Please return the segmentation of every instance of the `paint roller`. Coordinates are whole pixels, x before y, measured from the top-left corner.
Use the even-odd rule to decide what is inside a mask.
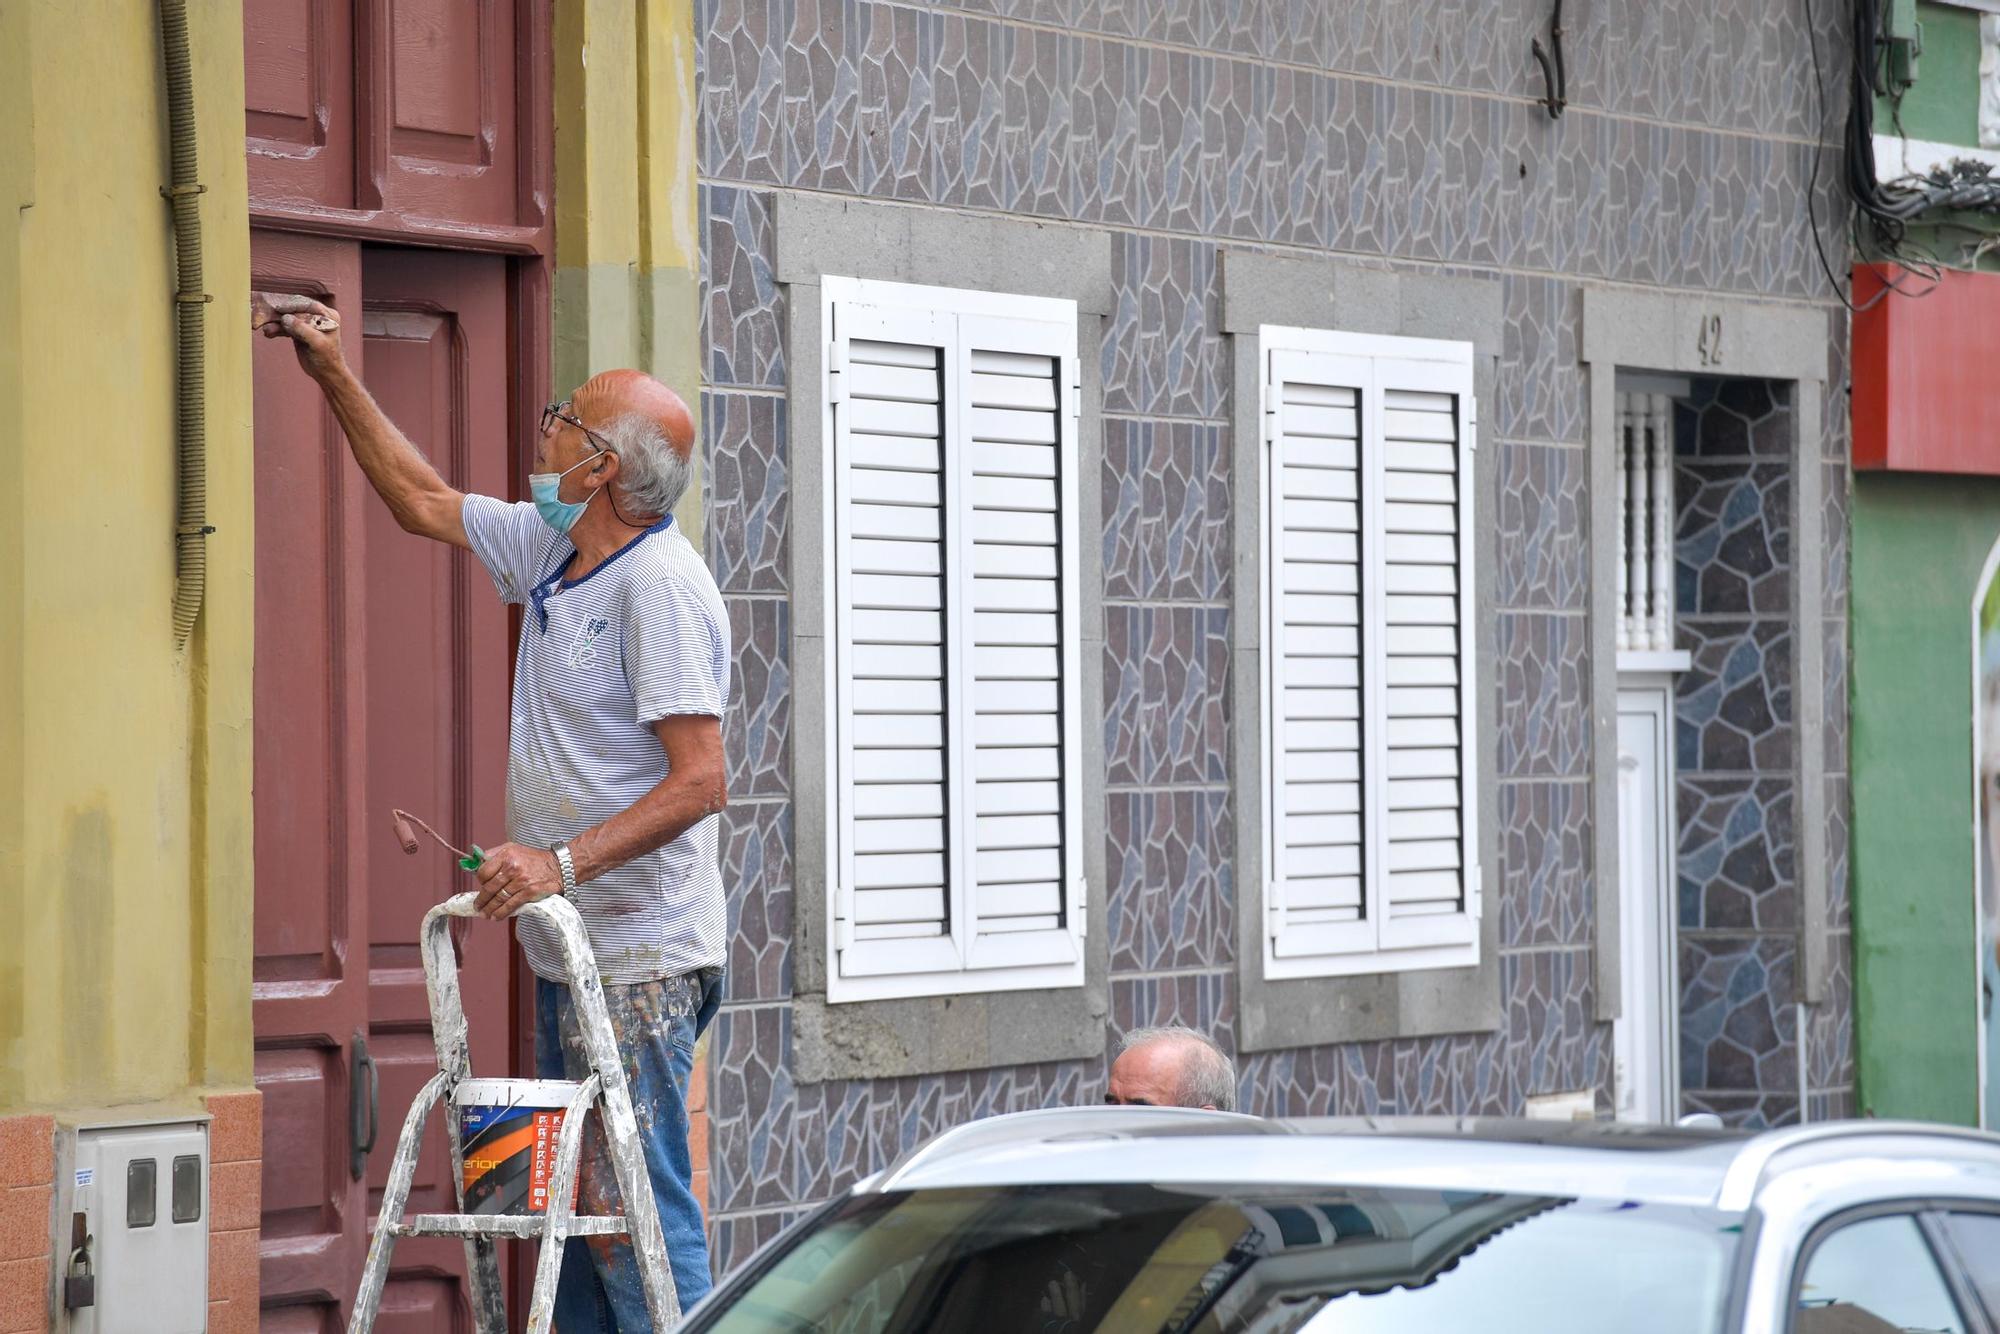
[[[469,852],[452,845],[421,819],[399,808],[392,808],[392,826],[402,851],[408,855],[418,855],[422,846],[416,831],[419,827],[443,848],[457,857],[459,866],[466,871],[476,871],[483,862],[483,851],[475,844]],[[456,956],[462,960],[465,937],[471,923],[463,918],[453,918],[448,927]]]
[[[392,826],[404,854],[415,855],[422,849],[415,829],[420,829],[427,834],[441,847],[455,856],[461,869],[475,872],[484,862],[483,850],[475,844],[469,852],[451,844],[421,819],[399,808],[392,808]]]

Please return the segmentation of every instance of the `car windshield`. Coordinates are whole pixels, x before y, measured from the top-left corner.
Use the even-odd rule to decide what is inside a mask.
[[[729,1334],[896,1334],[948,1330],[1034,1331],[1038,1334],[1425,1334],[1429,1331],[1536,1334],[1615,1330],[1623,1334],[1705,1334],[1719,1327],[1739,1218],[1699,1209],[1633,1202],[1424,1190],[1102,1184],[939,1189],[862,1195],[846,1201],[779,1243],[742,1286],[697,1311],[690,1330]]]

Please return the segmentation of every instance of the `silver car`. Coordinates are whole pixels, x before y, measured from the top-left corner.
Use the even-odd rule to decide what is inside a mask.
[[[1287,1121],[1157,1108],[1084,1108],[1011,1114],[949,1130],[788,1230],[709,1296],[684,1327],[692,1334],[913,1334],[917,1331],[1118,1331],[1122,1334],[1723,1334],[1874,1334],[1883,1330],[2000,1334],[2000,1137],[1924,1124],[1847,1121],[1752,1135],[1660,1126],[1433,1119]]]

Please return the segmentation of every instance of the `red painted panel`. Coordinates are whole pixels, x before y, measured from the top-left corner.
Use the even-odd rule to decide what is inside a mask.
[[[362,1260],[365,1192],[349,1171],[349,1046],[367,1026],[366,947],[370,839],[353,779],[363,771],[366,700],[360,690],[367,632],[358,580],[366,487],[316,386],[300,370],[288,342],[256,339],[253,356],[257,581],[254,683],[255,948],[253,986],[257,1083],[266,1095],[263,1156],[265,1186],[260,1282],[266,1302],[338,1298]],[[360,248],[349,243],[256,232],[251,239],[254,286],[314,293],[340,309],[360,308]]]
[[[1856,304],[1875,303],[1853,317],[1852,421],[1854,465],[1862,469],[2000,476],[2000,395],[1994,392],[1994,368],[2000,365],[2000,274],[1947,271],[1931,293],[1916,299],[1885,293],[1882,275],[1872,267],[1858,266],[1853,273]]]
[[[408,534],[377,504],[368,508],[364,583],[368,617],[366,805],[371,812],[401,806],[418,812],[462,846],[504,840],[509,648],[505,610],[471,555]],[[462,490],[508,495],[511,452],[507,261],[493,256],[370,249],[364,253],[365,308],[361,323],[371,390],[383,408],[450,483]],[[435,1068],[417,939],[422,917],[432,904],[472,882],[435,848],[415,858],[398,855],[385,823],[369,902],[370,1043],[381,1065],[383,1125],[398,1126],[416,1090]],[[475,922],[465,940],[460,976],[477,1072],[510,1074],[509,977],[513,950],[507,928]],[[462,1275],[463,1245],[428,1239],[398,1245],[390,1289],[413,1283],[432,1294],[437,1274]],[[453,1209],[445,1119],[438,1119],[427,1141],[410,1205],[416,1212]],[[385,1181],[392,1147],[383,1141],[369,1164],[371,1213]],[[408,1319],[433,1308],[428,1299],[409,1298]]]
[[[410,219],[448,219],[455,223],[506,226],[527,221],[517,216],[518,145],[515,5],[477,0],[361,0],[363,71],[360,123],[365,168],[364,203]]]
[[[244,0],[246,127],[250,197],[261,205],[354,207],[354,101],[352,0]]]

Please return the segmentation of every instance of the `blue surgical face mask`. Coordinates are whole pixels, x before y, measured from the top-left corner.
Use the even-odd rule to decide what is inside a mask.
[[[583,502],[564,502],[559,497],[560,481],[571,471],[593,461],[598,455],[592,454],[559,473],[536,473],[529,476],[530,493],[539,514],[550,527],[560,534],[567,535],[582,516],[595,492]]]

